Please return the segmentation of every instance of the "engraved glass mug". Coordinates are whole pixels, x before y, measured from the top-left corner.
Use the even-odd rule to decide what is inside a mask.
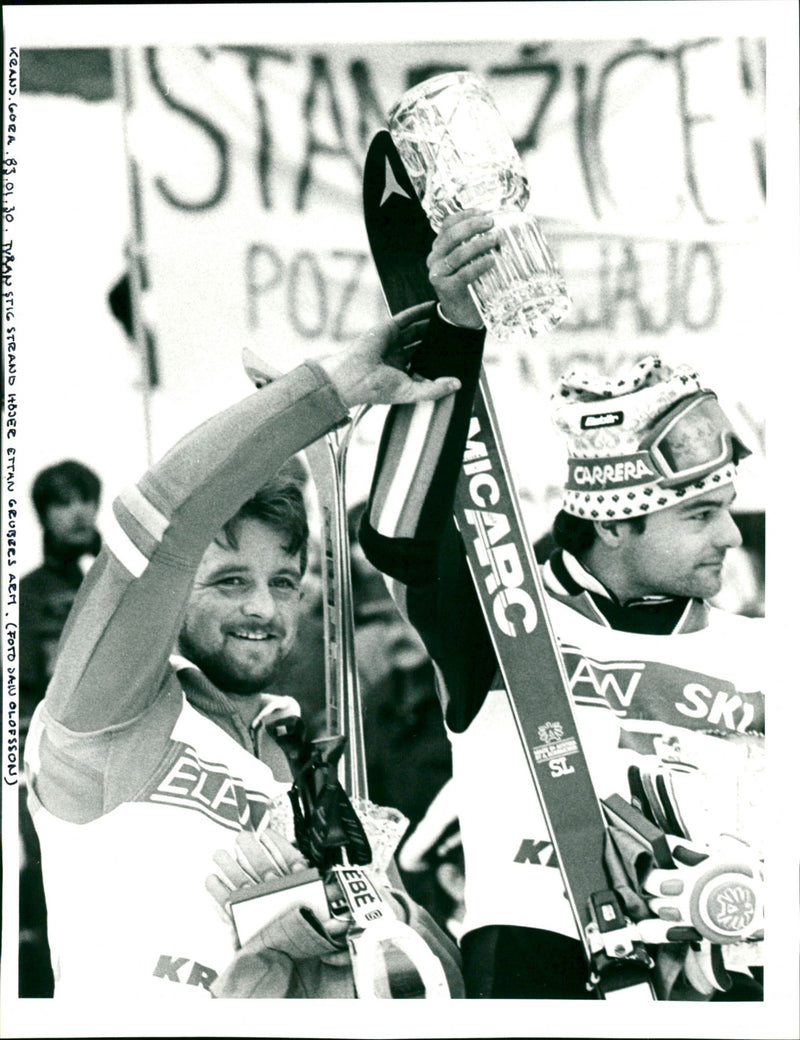
[[[438,75],[419,84],[403,94],[389,112],[388,128],[422,205],[435,232],[448,214],[473,207],[492,213],[500,236],[495,268],[471,283],[470,292],[489,332],[502,341],[524,332],[530,336],[553,328],[569,310],[570,301],[564,281],[534,217],[524,211],[530,194],[523,164],[484,81],[473,73],[462,71]]]

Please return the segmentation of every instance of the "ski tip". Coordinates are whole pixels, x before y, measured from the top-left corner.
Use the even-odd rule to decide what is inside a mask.
[[[405,220],[409,211],[419,210],[423,221],[427,226],[427,218],[422,210],[410,177],[397,150],[391,135],[387,130],[379,130],[373,137],[366,154],[363,172],[363,206],[368,217],[388,209],[391,213],[397,207]]]
[[[262,360],[250,348],[242,348],[242,362],[246,373],[255,386],[260,389],[279,378],[282,373]]]
[[[427,216],[419,200],[390,133],[381,129],[373,137],[365,159],[363,181],[363,206],[365,226],[372,255],[389,310],[396,313],[414,304],[437,299],[429,279],[426,261],[435,237]]]
[[[375,132],[368,147],[367,154],[367,159],[369,160],[370,155],[381,154],[386,154],[390,149],[393,150],[394,146],[392,140],[391,135],[387,129],[383,128]]]

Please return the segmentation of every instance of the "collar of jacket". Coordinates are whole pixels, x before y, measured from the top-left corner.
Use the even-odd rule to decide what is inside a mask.
[[[545,584],[551,594],[595,622],[617,630],[635,633],[661,635],[684,634],[706,628],[708,621],[708,606],[705,601],[686,597],[655,596],[632,600],[623,604],[595,577],[587,571],[573,555],[562,549],[557,549],[549,558],[543,569]]]
[[[257,713],[252,726],[248,726],[228,696],[213,684],[193,662],[175,653],[169,659],[189,703],[216,724],[246,750],[270,767],[276,780],[283,782],[292,782],[292,776],[288,761],[284,753],[267,731],[263,710],[274,697],[268,693],[255,694],[262,706],[262,710]]]

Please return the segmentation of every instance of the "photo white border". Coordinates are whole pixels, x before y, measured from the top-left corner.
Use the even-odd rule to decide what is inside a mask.
[[[775,807],[775,827],[768,855],[770,891],[779,895],[770,905],[768,924],[784,938],[768,942],[767,995],[764,1005],[666,1005],[637,1014],[609,1003],[474,1001],[436,1007],[396,1004],[391,1008],[336,1002],[210,1003],[199,1008],[170,1001],[162,1006],[108,1006],[99,992],[94,1006],[69,1007],[58,1001],[16,1000],[16,937],[5,923],[14,915],[10,887],[15,884],[16,813],[3,812],[5,862],[2,979],[0,986],[0,1035],[10,1037],[157,1036],[405,1037],[409,1036],[718,1037],[787,1040],[798,1037],[798,850],[796,821],[798,698],[791,654],[796,610],[789,602],[796,579],[794,468],[785,451],[797,438],[790,426],[797,409],[793,373],[798,337],[798,134],[797,5],[791,0],[594,3],[442,3],[149,5],[62,5],[3,7],[6,70],[10,48],[244,42],[269,35],[271,41],[290,43],[416,40],[530,39],[533,27],[541,25],[541,39],[643,37],[656,41],[689,34],[764,36],[768,39],[768,226],[774,251],[786,259],[776,271],[772,297],[765,301],[765,361],[775,373],[775,401],[769,412],[769,470],[780,475],[768,487],[768,606],[772,637],[770,732],[768,745],[770,805]],[[87,893],[76,893],[76,899],[90,898],[91,876],[87,866]]]

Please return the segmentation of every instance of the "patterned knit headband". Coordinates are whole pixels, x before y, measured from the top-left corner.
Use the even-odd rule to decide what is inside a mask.
[[[679,503],[731,482],[737,475],[733,461],[698,480],[679,487],[665,488],[646,451],[639,449],[642,438],[660,416],[678,401],[703,389],[696,372],[684,364],[670,370],[657,356],[649,356],[638,362],[626,375],[612,379],[603,378],[590,370],[575,369],[562,377],[552,400],[552,416],[555,426],[566,436],[569,456],[569,474],[563,491],[562,506],[567,513],[590,520],[624,519],[648,514]]]

